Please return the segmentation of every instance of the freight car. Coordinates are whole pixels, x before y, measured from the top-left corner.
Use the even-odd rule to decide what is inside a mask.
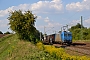
[[[67,44],[71,44],[72,42],[72,33],[68,31],[63,31],[57,34],[55,34],[47,35],[43,41],[43,43],[48,43],[53,44],[54,43],[58,43],[65,44],[63,43]]]

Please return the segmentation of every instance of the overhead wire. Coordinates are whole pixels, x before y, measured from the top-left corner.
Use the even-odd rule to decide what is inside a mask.
[[[81,12],[75,12],[73,15],[68,18],[69,19],[73,17],[77,14]],[[90,3],[88,3],[84,5],[86,5],[86,6],[90,4]],[[84,15],[84,17],[85,17],[85,16]]]

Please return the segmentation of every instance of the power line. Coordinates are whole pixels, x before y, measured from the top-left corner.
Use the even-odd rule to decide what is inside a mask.
[[[77,13],[81,13],[79,12],[74,13],[72,16],[71,16],[67,19],[69,19],[76,15]],[[87,7],[90,3],[86,3],[88,4],[85,4]]]

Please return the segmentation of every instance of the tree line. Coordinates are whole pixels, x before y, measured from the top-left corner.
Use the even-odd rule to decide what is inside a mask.
[[[81,29],[81,24],[79,23],[77,23],[77,25],[71,27],[69,30],[72,32],[73,40],[90,40],[90,28],[89,28],[82,26],[82,27]]]
[[[8,31],[4,33],[1,31],[0,30],[0,34],[12,34]]]

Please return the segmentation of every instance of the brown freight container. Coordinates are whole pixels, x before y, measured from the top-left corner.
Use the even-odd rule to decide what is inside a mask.
[[[55,42],[61,42],[61,38],[60,34],[56,34],[55,37]]]

